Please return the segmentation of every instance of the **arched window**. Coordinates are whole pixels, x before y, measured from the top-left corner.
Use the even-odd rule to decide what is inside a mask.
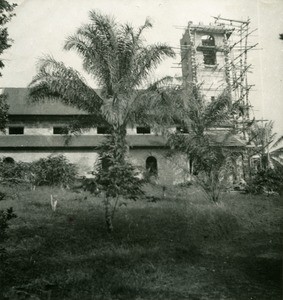
[[[15,162],[15,160],[11,157],[5,157],[3,160],[4,163],[10,164],[14,164]]]
[[[149,156],[146,160],[146,170],[148,171],[150,175],[154,175],[156,176],[158,175],[158,171],[157,162],[156,158],[152,156]]]

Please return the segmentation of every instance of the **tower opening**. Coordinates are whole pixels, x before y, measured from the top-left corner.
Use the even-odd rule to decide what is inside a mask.
[[[202,45],[203,46],[215,46],[215,40],[213,36],[209,35],[205,35],[201,37]]]
[[[203,60],[205,65],[215,65],[216,63],[216,56],[215,41],[214,37],[210,35],[205,35],[201,37],[202,48],[203,56]]]

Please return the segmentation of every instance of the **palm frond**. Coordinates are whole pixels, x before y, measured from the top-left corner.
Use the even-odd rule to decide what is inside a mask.
[[[135,68],[133,74],[133,86],[138,86],[146,79],[149,74],[151,70],[160,64],[163,59],[170,57],[175,57],[175,53],[171,47],[166,44],[156,44],[146,47],[142,48],[137,54],[135,62]]]
[[[278,166],[282,168],[283,166],[283,158],[278,156],[279,157],[272,157],[274,156],[270,157],[271,160],[273,165],[276,166]]]
[[[39,70],[37,74],[29,85],[30,97],[35,101],[42,100],[48,98],[58,98],[66,104],[88,112],[97,114],[102,104],[102,100],[93,89],[88,86],[78,72],[71,68],[66,67],[62,62],[58,62],[48,55],[39,61]]]
[[[166,76],[158,80],[153,83],[151,83],[147,89],[147,91],[155,91],[159,93],[160,93],[162,88],[165,86],[165,88],[168,88],[168,85],[172,83],[174,79],[174,77],[170,76]]]
[[[107,91],[111,96],[113,93],[112,81],[116,78],[114,78],[113,69],[114,69],[113,64],[115,60],[114,54],[111,55],[112,51],[112,47],[109,43],[106,36],[100,33],[98,29],[91,24],[86,25],[78,29],[77,34],[72,36],[68,37],[65,43],[64,49],[69,50],[74,50],[82,57],[83,61],[83,66],[86,71],[97,80],[101,86],[107,87]]]
[[[230,120],[231,120],[231,114],[230,109],[229,111],[231,101],[227,93],[225,92],[219,96],[215,101],[211,101],[206,107],[203,114],[203,118],[206,129],[207,128],[215,126],[219,126]]]
[[[276,142],[273,144],[272,148],[275,148],[280,145],[283,141],[283,134],[282,136],[278,138]]]
[[[149,18],[146,18],[146,20],[144,24],[138,28],[137,34],[135,36],[136,39],[138,40],[145,29],[150,28],[154,27],[153,26],[152,23]]]

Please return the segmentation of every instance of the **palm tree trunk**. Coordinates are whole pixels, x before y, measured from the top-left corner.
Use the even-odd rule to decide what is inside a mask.
[[[107,196],[104,201],[105,209],[105,219],[107,231],[110,233],[113,232],[112,214],[111,211],[111,203],[109,198]]]
[[[128,148],[127,149],[126,134],[126,127],[122,125],[123,126],[116,126],[118,127],[114,128],[113,135],[113,139],[115,147],[115,151],[114,155],[116,159],[120,162],[124,162],[125,160]]]

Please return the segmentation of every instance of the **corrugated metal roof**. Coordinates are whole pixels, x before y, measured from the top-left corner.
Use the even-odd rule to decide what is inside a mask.
[[[104,136],[96,135],[88,136],[84,135],[78,136],[51,136],[21,135],[14,136],[10,135],[5,136],[0,136],[0,149],[11,148],[19,148],[23,149],[28,148],[45,148],[49,147],[64,148],[70,147],[71,148],[96,147],[100,145],[104,138]],[[31,102],[28,97],[28,88],[6,88],[1,91],[8,94],[8,104],[10,105],[9,114],[12,115],[35,115],[40,116],[77,115],[87,114],[86,112],[67,106],[56,100],[49,100],[45,102],[35,103]],[[166,141],[162,136],[150,135],[128,135],[127,140],[130,147],[163,147],[166,145]],[[211,137],[212,145],[223,145],[229,147],[244,147],[245,143],[236,136],[224,131],[212,130],[206,133]],[[99,93],[99,89],[95,91]]]
[[[1,92],[8,95],[7,101],[9,105],[9,112],[8,110],[9,115],[77,115],[88,114],[81,110],[65,105],[61,102],[55,99],[43,101],[39,103],[35,103],[30,100],[28,96],[28,88],[3,88]]]

